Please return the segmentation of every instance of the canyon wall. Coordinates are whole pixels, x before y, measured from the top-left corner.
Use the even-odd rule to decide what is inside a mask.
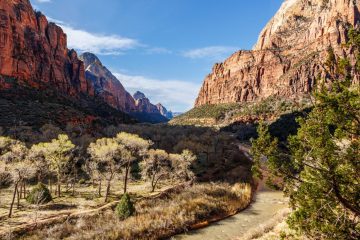
[[[15,78],[24,84],[35,88],[52,87],[60,91],[72,96],[82,93],[92,96],[94,92],[90,83],[86,80],[84,72],[84,65],[78,58],[76,52],[67,48],[67,38],[62,29],[53,23],[49,23],[44,15],[39,12],[34,12],[30,3],[28,0],[0,0],[0,76],[0,88],[10,87],[4,76]]]
[[[34,11],[29,0],[0,0],[0,87],[3,107],[11,99],[19,99],[18,93],[22,92],[21,103],[27,102],[30,106],[33,101],[43,101],[43,95],[53,96],[46,100],[47,104],[54,99],[67,99],[65,106],[71,108],[76,105],[78,109],[69,111],[78,112],[79,117],[71,116],[59,120],[60,116],[64,116],[68,114],[52,114],[56,119],[43,115],[50,110],[43,104],[42,114],[36,114],[26,123],[33,124],[33,119],[42,118],[61,123],[82,121],[85,118],[95,119],[102,118],[112,118],[127,119],[122,112],[127,113],[141,121],[160,122],[168,121],[161,114],[160,110],[146,98],[136,101],[125,89],[121,83],[100,61],[94,54],[86,53],[79,57],[75,51],[67,48],[67,37],[61,28],[54,23],[49,22],[42,13]],[[16,118],[24,120],[26,116],[22,117],[29,109],[25,108],[19,112]],[[62,111],[65,107],[58,106],[58,109],[53,109],[54,113]],[[15,119],[6,119],[7,124],[11,123]],[[32,109],[30,113],[36,113],[37,109]],[[80,112],[84,113],[83,117]]]
[[[211,73],[206,77],[195,104],[195,106],[210,104],[259,101],[270,96],[278,96],[288,98],[296,98],[311,91],[319,78],[326,79],[323,62],[327,59],[327,49],[331,46],[337,56],[347,57],[354,63],[355,58],[350,50],[344,50],[343,45],[347,40],[347,32],[350,26],[356,26],[360,19],[359,8],[360,4],[358,0],[285,0],[280,9],[262,31],[256,44],[252,50],[236,52],[222,63],[215,64]],[[354,82],[359,82],[359,77],[354,73]]]

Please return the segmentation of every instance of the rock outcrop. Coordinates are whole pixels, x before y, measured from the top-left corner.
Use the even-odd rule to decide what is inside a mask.
[[[75,96],[82,93],[93,97],[94,91],[85,77],[83,63],[79,60],[75,51],[67,49],[67,38],[62,29],[53,23],[49,23],[45,16],[39,12],[35,12],[30,4],[29,0],[0,0],[0,75],[4,76],[13,77],[27,85],[38,89],[45,88],[50,86],[58,90],[71,96]],[[0,84],[0,88],[12,87],[1,76]]]
[[[156,106],[161,115],[162,115],[168,119],[170,120],[174,117],[172,112],[167,110],[161,103],[158,103]]]
[[[157,107],[158,106],[153,105],[150,101],[145,95],[145,94],[139,91],[137,91],[133,96],[133,97],[135,100],[138,112],[160,114],[160,112]]]
[[[261,33],[258,41],[252,50],[236,52],[224,62],[215,65],[211,74],[206,77],[195,104],[197,106],[209,104],[258,101],[271,96],[279,96],[287,98],[298,97],[312,90],[318,78],[326,79],[323,62],[327,59],[327,48],[332,47],[337,56],[348,57],[353,63],[355,59],[350,50],[344,50],[343,45],[347,40],[347,32],[350,26],[356,26],[360,18],[359,8],[360,4],[358,0],[285,0],[280,9]],[[359,77],[354,73],[354,82],[359,82]]]
[[[133,98],[125,89],[118,79],[103,65],[96,55],[89,53],[83,53],[79,58],[84,62],[85,68],[85,76],[87,81],[91,83],[95,95],[101,98],[111,106],[119,110],[127,112],[132,112],[137,111],[137,107]]]

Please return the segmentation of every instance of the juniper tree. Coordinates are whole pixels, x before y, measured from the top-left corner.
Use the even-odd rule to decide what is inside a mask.
[[[253,141],[253,154],[257,171],[262,156],[267,157],[267,166],[272,176],[283,178],[283,188],[290,201],[293,211],[288,220],[290,227],[314,239],[360,239],[360,233],[360,102],[360,86],[351,82],[351,72],[358,67],[349,66],[350,62],[346,60],[342,61],[331,53],[330,58],[325,64],[329,74],[331,83],[320,86],[315,94],[315,105],[307,117],[298,120],[300,127],[296,135],[290,136],[287,142],[282,145],[268,133],[268,128],[260,124],[259,129],[259,138]],[[351,31],[350,42],[354,43],[353,50],[359,57],[360,35]]]

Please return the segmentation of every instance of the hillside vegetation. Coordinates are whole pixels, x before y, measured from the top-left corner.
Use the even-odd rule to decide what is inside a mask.
[[[226,126],[238,122],[246,122],[257,121],[261,119],[268,120],[273,120],[285,114],[303,110],[310,106],[311,106],[311,100],[309,96],[305,96],[297,99],[285,99],[274,97],[270,97],[261,101],[250,103],[235,103],[223,104],[205,105],[198,107],[196,107],[189,111],[173,119],[169,124],[178,125],[186,125],[209,126]]]

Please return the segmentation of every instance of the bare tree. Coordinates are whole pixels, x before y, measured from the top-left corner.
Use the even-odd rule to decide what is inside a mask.
[[[44,156],[47,161],[49,165],[51,170],[55,172],[57,176],[57,193],[59,198],[61,195],[61,181],[63,180],[63,176],[64,170],[70,160],[70,156],[75,146],[69,139],[68,135],[59,135],[57,139],[53,139],[50,143],[40,143],[38,147],[43,148]]]
[[[121,164],[118,160],[120,153],[121,149],[118,142],[113,139],[109,138],[98,139],[95,143],[91,143],[88,149],[89,154],[94,162],[89,166],[92,170],[96,169],[107,181],[107,185],[105,197],[105,202],[107,202],[108,198],[111,188],[111,183],[116,174],[121,170]],[[100,183],[99,194],[101,190],[101,185]]]
[[[124,193],[128,192],[127,191],[127,186],[130,168],[133,161],[141,159],[146,153],[149,148],[152,144],[152,142],[141,138],[138,135],[121,132],[116,136],[115,140],[123,147],[121,159],[123,167],[125,168],[124,183]]]
[[[192,170],[191,169],[191,165],[195,162],[197,158],[196,157],[192,152],[188,150],[184,150],[181,154],[170,154],[170,158],[172,162],[173,169],[173,173],[174,177],[178,179],[183,181],[187,181],[194,180],[195,176]]]
[[[167,153],[163,150],[155,150],[151,149],[148,153],[143,164],[143,175],[150,179],[151,183],[152,190],[150,191],[154,192],[159,181],[169,177],[172,168],[170,159],[169,158],[169,154]]]
[[[1,159],[5,162],[7,170],[9,171],[12,177],[14,188],[12,200],[10,207],[8,217],[12,217],[13,208],[15,200],[17,196],[17,207],[20,208],[20,194],[21,188],[19,188],[22,183],[24,185],[28,179],[34,176],[35,172],[31,162],[26,159],[28,151],[25,145],[21,142],[10,139],[4,140],[11,143],[7,145],[8,148],[6,152],[1,155]]]

